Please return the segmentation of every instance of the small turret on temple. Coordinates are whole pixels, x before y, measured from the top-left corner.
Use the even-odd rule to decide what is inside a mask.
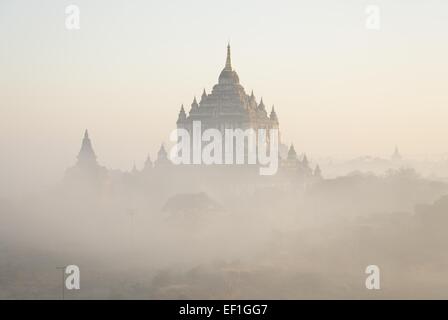
[[[283,167],[288,168],[297,168],[299,164],[299,160],[293,144],[292,143],[288,151],[286,159],[283,162]]]
[[[265,111],[265,106],[263,100],[263,98],[261,98],[260,103],[258,106],[258,109],[261,111]]]
[[[153,167],[153,163],[151,159],[149,153],[148,156],[144,164],[143,172],[148,172],[152,171]]]
[[[292,143],[289,149],[288,154],[287,160],[288,159],[289,160],[297,160],[298,158],[297,159],[297,154],[296,152],[293,144]]]
[[[206,99],[207,95],[205,88],[204,87],[203,92],[201,98],[201,102],[202,102]]]
[[[302,165],[305,167],[309,167],[309,162],[307,157],[305,153],[302,160]]]
[[[273,120],[273,122],[278,124],[278,118],[276,113],[275,110],[274,106],[272,106],[271,113],[270,112],[270,117],[269,117],[272,122]]]
[[[313,175],[313,171],[311,167],[310,168],[310,164],[306,154],[305,153],[300,164],[300,170],[302,175],[307,176],[311,176]]]
[[[195,96],[193,101],[191,105],[191,110],[195,110],[199,107],[198,103],[196,99],[196,96]]]
[[[187,118],[186,115],[184,108],[184,107],[182,104],[178,117],[177,124],[183,123],[186,119]]]
[[[155,162],[155,167],[165,166],[166,165],[172,164],[173,163],[169,160],[167,152],[163,144],[162,144],[158,152],[156,161]]]

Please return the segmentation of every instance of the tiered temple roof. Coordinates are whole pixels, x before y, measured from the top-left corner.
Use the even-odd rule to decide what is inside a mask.
[[[274,110],[271,119],[267,114],[263,98],[258,105],[256,99],[252,91],[251,95],[246,94],[245,90],[239,81],[239,76],[232,67],[230,45],[227,46],[227,54],[225,66],[219,75],[218,82],[213,88],[211,93],[207,95],[205,88],[202,94],[199,104],[195,97],[187,119],[183,119],[182,110],[179,115],[178,124],[187,124],[193,121],[201,121],[204,127],[214,127],[219,128],[224,123],[236,128],[270,128],[278,125],[278,119]]]

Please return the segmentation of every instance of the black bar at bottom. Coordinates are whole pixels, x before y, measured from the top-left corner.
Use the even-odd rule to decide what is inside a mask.
[[[104,318],[110,316],[126,319],[134,318],[141,319],[308,319],[324,317],[352,317],[358,319],[373,318],[378,319],[389,318],[395,316],[401,319],[406,316],[421,316],[427,319],[432,312],[445,316],[448,305],[447,301],[432,301],[428,300],[420,301],[404,300],[400,301],[346,300],[341,301],[329,300],[324,301],[308,300],[299,301],[293,300],[159,300],[121,300],[117,301],[109,300],[67,300],[63,301],[19,300],[5,300],[0,302],[0,309],[2,313],[9,311],[16,317],[27,314],[35,317],[39,315],[61,319],[68,317],[75,317],[79,319],[94,317]]]

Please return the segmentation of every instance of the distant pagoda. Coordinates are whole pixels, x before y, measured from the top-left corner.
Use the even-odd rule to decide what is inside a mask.
[[[87,128],[85,131],[80,150],[77,157],[77,161],[75,165],[67,170],[67,175],[71,177],[97,177],[100,175],[104,175],[107,171],[106,169],[98,164],[96,155],[93,149],[91,141],[89,135]]]
[[[89,137],[88,131],[86,128],[80,151],[79,152],[77,159],[78,160],[76,166],[77,166],[84,169],[88,169],[98,167],[98,164],[96,159],[96,155],[92,147],[91,141]]]
[[[397,146],[396,146],[394,150],[394,152],[391,157],[391,160],[396,161],[398,161],[402,160],[402,157]]]

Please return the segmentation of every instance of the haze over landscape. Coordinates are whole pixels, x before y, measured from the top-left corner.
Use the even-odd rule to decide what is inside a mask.
[[[448,158],[447,136],[448,72],[447,56],[448,2],[439,0],[417,1],[392,0],[362,1],[179,1],[75,1],[80,10],[80,30],[68,30],[65,25],[67,1],[32,2],[21,0],[0,2],[0,150],[0,299],[59,299],[61,288],[59,267],[76,263],[82,272],[82,290],[67,293],[68,299],[208,299],[306,299],[447,298],[448,280],[444,273],[447,264]],[[263,178],[251,166],[203,166],[173,165],[168,158],[172,130],[187,127],[197,118],[207,126],[230,127],[280,128],[281,141],[277,173]],[[381,290],[366,290],[364,270],[370,264],[381,268]],[[376,5],[381,11],[381,27],[377,30],[366,29],[366,6]]]

